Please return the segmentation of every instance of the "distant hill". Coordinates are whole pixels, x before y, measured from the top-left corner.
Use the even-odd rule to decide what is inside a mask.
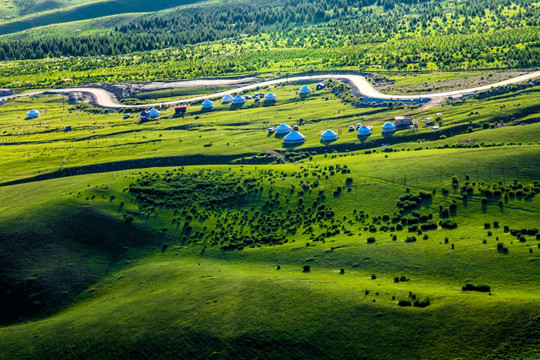
[[[155,11],[198,2],[200,0],[162,0],[157,2],[149,0],[100,0],[91,2],[77,1],[69,3],[76,6],[67,6],[64,2],[53,0],[42,1],[34,0],[18,0],[14,3],[19,5],[18,6],[20,16],[6,22],[0,24],[0,35],[8,34],[25,30],[36,27],[59,23],[91,19],[105,16],[135,12],[140,12]]]

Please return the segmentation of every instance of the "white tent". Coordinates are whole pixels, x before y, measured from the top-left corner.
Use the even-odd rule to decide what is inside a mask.
[[[389,122],[386,122],[382,127],[382,132],[385,133],[395,132],[396,130],[396,129],[395,125]]]
[[[333,141],[338,139],[338,134],[335,132],[329,129],[330,130],[327,130],[323,133],[321,135],[321,141]]]
[[[306,95],[310,93],[311,93],[311,89],[306,85],[301,88],[300,87],[299,93],[302,95]]]
[[[159,111],[154,108],[153,108],[148,111],[148,116],[151,118],[156,118],[160,116],[161,115],[160,111]]]
[[[264,98],[264,101],[267,102],[275,102],[276,100],[276,95],[270,92],[271,93],[266,94]]]
[[[233,104],[243,104],[247,101],[246,100],[243,96],[239,95],[238,95],[234,97],[232,101]]]
[[[276,134],[286,134],[291,132],[291,127],[288,125],[284,123],[281,123],[276,129]]]
[[[311,93],[311,89],[306,85],[302,87],[301,87],[299,91],[299,93],[305,95]]]
[[[36,118],[40,117],[40,112],[36,110],[33,109],[27,112],[27,118],[29,119]]]
[[[208,110],[213,108],[213,102],[210,100],[205,100],[202,104],[202,109],[204,109]]]
[[[305,142],[306,139],[304,135],[303,135],[297,131],[292,131],[283,138],[283,142],[286,144],[297,144]]]
[[[233,97],[229,94],[228,94],[224,96],[222,100],[222,104],[227,104],[232,102],[233,101]]]
[[[367,136],[371,135],[371,129],[365,125],[358,128],[358,135],[361,136]]]

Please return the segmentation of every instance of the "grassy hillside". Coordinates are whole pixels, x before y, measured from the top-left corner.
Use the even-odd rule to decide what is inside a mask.
[[[121,218],[131,214],[130,226],[143,226],[162,236],[153,253],[131,262],[81,293],[69,308],[44,320],[0,328],[3,356],[18,358],[51,358],[59,356],[69,344],[72,358],[130,358],[142,352],[153,358],[185,357],[196,358],[371,358],[481,359],[507,340],[540,312],[537,302],[538,250],[536,237],[526,235],[523,243],[504,229],[504,224],[516,229],[537,227],[538,199],[511,196],[499,207],[496,198],[483,205],[478,188],[498,183],[489,179],[490,170],[509,159],[515,159],[520,170],[514,180],[507,180],[503,185],[521,184],[528,189],[538,177],[538,145],[528,147],[473,149],[424,150],[413,152],[363,154],[333,157],[318,156],[295,165],[195,167],[152,169],[142,172],[89,175],[51,181],[0,188],[5,204],[1,213],[26,212],[35,206],[15,194],[31,194],[33,199],[67,199],[75,206],[95,208]],[[159,184],[194,174],[203,183],[225,186],[220,170],[231,178],[254,179],[254,188],[239,180],[250,200],[246,203],[235,198],[211,206],[212,193],[201,190],[199,201],[186,194],[188,203],[150,208],[153,201],[172,199]],[[413,194],[436,189],[432,199],[415,210],[423,214],[432,213],[437,222],[445,218],[438,209],[456,203],[457,209],[449,215],[458,228],[423,231],[391,230],[398,223],[384,220],[384,216],[399,213],[396,203],[408,190]],[[459,191],[453,190],[450,176],[438,177],[441,168],[453,169],[462,186],[468,173],[474,189],[464,202]],[[154,179],[152,197],[142,198],[132,191],[121,191],[141,179]],[[271,219],[264,232],[285,235],[280,245],[266,246],[256,227]],[[308,224],[313,202],[334,213],[332,217]],[[430,302],[427,307],[399,307],[396,302],[412,298]],[[460,291],[466,283],[490,285],[490,293]],[[329,169],[346,165],[350,173],[331,173]],[[472,163],[483,163],[477,174],[467,166]],[[497,243],[503,243],[507,252],[498,251]],[[349,192],[345,186],[349,177],[353,179]],[[302,191],[302,184],[317,185]],[[303,265],[310,265],[310,272],[302,271]],[[406,173],[410,181],[401,182]],[[344,189],[336,196],[338,185]],[[415,242],[405,241],[414,236]]]
[[[31,38],[38,38],[42,39],[53,38],[61,36],[83,36],[94,35],[110,31],[116,26],[124,25],[145,14],[146,13],[125,13],[127,14],[114,15],[92,19],[73,21],[37,27],[14,33],[0,36],[0,38],[7,40],[21,40]]]
[[[19,8],[24,9],[20,13],[21,17],[16,17],[0,24],[0,34],[8,34],[46,25],[91,19],[120,14],[138,12],[147,12],[161,10],[167,8],[193,3],[198,1],[168,0],[163,0],[158,3],[146,0],[99,0],[97,1],[83,1],[66,4],[61,2],[45,1],[22,1],[19,3],[27,5]]]
[[[476,97],[430,107],[394,104],[351,106],[351,96],[337,92],[343,85],[329,82],[327,88],[302,99],[298,94],[299,83],[255,90],[276,93],[278,102],[268,107],[250,100],[238,109],[214,99],[214,110],[202,113],[199,103],[190,104],[184,117],[173,117],[173,108],[164,108],[159,119],[141,123],[135,110],[133,118],[123,119],[124,112],[99,109],[82,102],[70,104],[57,94],[10,100],[0,105],[0,288],[0,359],[131,359],[135,358],[244,359],[536,359],[539,349],[536,335],[540,313],[540,245],[538,231],[540,164],[538,85],[521,85]],[[124,101],[159,101],[217,91],[213,88],[156,90]],[[299,126],[307,141],[295,147],[285,146],[281,137],[268,134],[267,128],[284,122]],[[400,128],[391,135],[381,133],[381,125],[399,115],[414,115],[419,129]],[[371,137],[360,137],[347,129],[359,123],[374,127]],[[320,133],[328,128],[339,132],[338,141],[321,144]],[[420,83],[428,75],[412,79],[396,78],[397,87]],[[31,107],[42,112],[39,119],[24,119]],[[453,82],[455,74],[428,77]],[[426,122],[433,121],[441,128],[434,130]]]

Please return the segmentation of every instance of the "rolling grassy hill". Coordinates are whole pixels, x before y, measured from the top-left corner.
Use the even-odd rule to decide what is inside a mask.
[[[216,103],[214,112],[201,113],[197,104],[190,107],[184,118],[172,118],[172,109],[165,110],[160,120],[140,124],[119,114],[81,105],[68,105],[57,96],[20,99],[0,105],[5,119],[0,122],[2,182],[93,164],[95,173],[0,187],[0,253],[2,316],[0,358],[33,358],[116,359],[120,358],[311,359],[536,359],[539,349],[535,334],[540,313],[538,228],[540,161],[537,86],[481,99],[471,99],[428,109],[379,107],[354,108],[325,90],[299,101],[296,83],[268,89],[279,96],[275,107],[252,106],[251,102],[237,111]],[[268,136],[266,129],[283,121],[299,125],[307,143],[295,148],[284,147],[279,138]],[[380,134],[380,125],[395,115],[414,114],[421,126],[417,132],[401,129],[389,138]],[[346,131],[349,125],[359,122],[373,126],[373,135],[363,140]],[[319,144],[321,130],[342,129],[338,142]],[[158,157],[192,159],[192,165],[170,167]],[[40,120],[23,120],[29,107],[43,111]],[[439,132],[421,125],[427,118],[442,122]],[[126,161],[132,167],[112,169],[104,164]]]
[[[98,0],[96,1],[85,1],[66,3],[50,1],[39,2],[37,1],[29,1],[27,5],[19,16],[6,21],[0,22],[0,34],[7,34],[47,25],[99,18],[120,14],[140,12],[150,12],[168,8],[197,2],[197,0],[164,0],[159,2],[155,2],[146,0]]]

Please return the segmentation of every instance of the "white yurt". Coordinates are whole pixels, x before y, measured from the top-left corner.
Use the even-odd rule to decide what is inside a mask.
[[[161,115],[160,111],[156,110],[158,109],[153,108],[148,111],[148,116],[151,118],[156,118],[160,116]]]
[[[27,118],[30,119],[36,118],[40,117],[40,112],[36,110],[32,109],[31,110],[27,112]]]
[[[276,95],[270,92],[271,93],[266,94],[264,98],[264,101],[267,102],[275,102],[276,100]]]
[[[358,136],[367,136],[371,135],[371,129],[365,125],[358,128]]]
[[[330,130],[327,130],[321,134],[321,141],[333,141],[338,139],[338,134],[335,132],[329,129]]]
[[[222,99],[222,104],[227,104],[232,102],[233,101],[233,97],[229,94],[225,95]]]
[[[202,104],[202,109],[204,110],[208,110],[212,109],[214,105],[212,101],[210,100],[205,100]]]
[[[285,134],[290,133],[292,128],[288,125],[284,123],[281,123],[276,129],[276,134]]]
[[[382,132],[385,133],[395,132],[396,130],[396,129],[395,125],[389,122],[386,122],[382,127]]]
[[[284,145],[285,144],[299,144],[305,142],[306,139],[304,135],[303,135],[297,131],[292,131],[283,138]]]
[[[243,104],[247,101],[246,100],[243,96],[239,95],[238,95],[234,97],[232,101],[233,104]]]
[[[299,91],[299,94],[303,95],[307,95],[307,94],[311,93],[311,89],[306,85],[302,87],[301,87]]]

